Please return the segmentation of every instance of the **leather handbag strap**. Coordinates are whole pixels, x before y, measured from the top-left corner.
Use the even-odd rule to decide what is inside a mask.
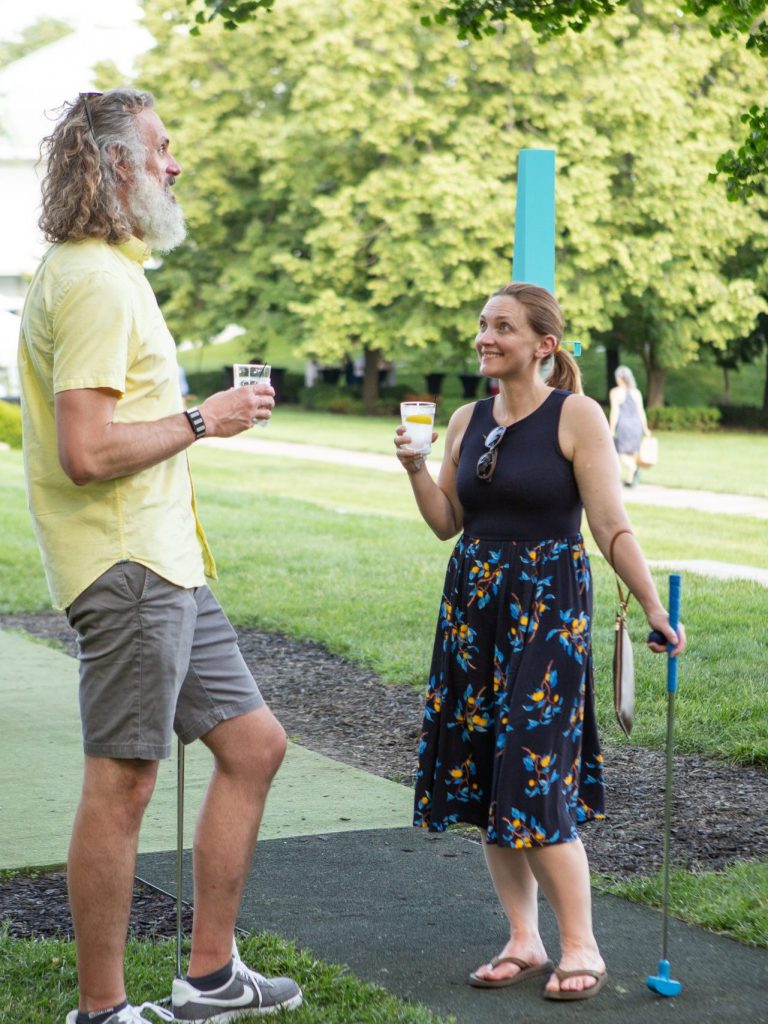
[[[624,528],[615,533],[610,543],[609,550],[609,563],[614,570],[620,606],[625,617],[629,600],[631,595],[628,588],[625,596],[621,586],[620,581],[615,569],[613,554],[616,540],[623,534],[627,534],[634,535],[630,529]]]

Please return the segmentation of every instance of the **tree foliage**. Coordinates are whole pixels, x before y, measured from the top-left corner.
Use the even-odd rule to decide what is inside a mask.
[[[610,15],[631,0],[453,0],[442,6],[434,17],[439,22],[450,20],[456,23],[460,38],[473,37],[477,39],[496,30],[496,25],[510,17],[515,17],[529,22],[542,40],[546,40],[569,29],[580,33],[595,16]],[[754,192],[765,188],[764,178],[768,169],[768,109],[754,104],[740,118],[748,129],[745,140],[737,150],[729,149],[719,157],[711,177],[713,181],[723,176],[728,199],[746,201]],[[683,12],[706,20],[714,36],[746,37],[746,48],[768,59],[768,23],[765,0],[683,0],[679,7]]]
[[[505,21],[513,17],[529,23],[543,42],[568,30],[582,32],[594,18],[613,14],[622,7],[629,5],[642,17],[643,0],[450,0],[438,7],[435,13],[422,15],[423,24],[453,22],[461,39],[481,39],[496,32]],[[718,159],[711,180],[723,177],[727,195],[730,200],[747,200],[757,191],[765,189],[765,176],[768,171],[768,109],[753,105],[741,116],[749,131],[740,147],[726,150]],[[714,36],[746,37],[746,47],[768,59],[768,23],[765,0],[683,0],[679,5],[669,5],[670,16],[677,10],[705,20]],[[256,16],[258,11],[272,8],[275,0],[186,0],[187,4],[197,8],[196,19],[198,25],[221,16],[226,27],[232,29]],[[422,8],[432,7],[428,0],[422,0]]]
[[[613,14],[619,7],[631,5],[637,13],[642,13],[642,4],[629,0],[450,0],[441,6],[434,16],[438,22],[455,21],[462,39],[470,35],[476,38],[495,31],[495,23],[514,17],[529,22],[543,40],[568,30],[582,31],[593,18]],[[768,27],[765,22],[765,0],[684,0],[677,6],[685,13],[708,20],[713,35],[747,35],[747,48],[756,50],[763,56],[768,56]],[[219,6],[219,0],[203,0],[211,7]]]
[[[701,23],[668,13],[664,0],[647,0],[641,16],[624,6],[610,19],[541,44],[532,28],[515,20],[473,45],[459,41],[451,28],[410,18],[411,0],[282,0],[258,25],[245,23],[233,37],[214,21],[200,40],[180,30],[187,16],[182,0],[151,0],[145,21],[160,43],[146,61],[141,80],[155,92],[180,157],[192,167],[178,184],[192,228],[192,240],[157,273],[170,319],[181,337],[208,338],[234,320],[248,330],[254,351],[278,337],[295,339],[296,351],[330,361],[363,348],[397,358],[426,351],[433,366],[470,358],[473,326],[484,295],[509,278],[518,151],[524,147],[555,147],[558,173],[557,286],[573,335],[641,354],[660,402],[665,370],[686,365],[706,341],[722,349],[730,338],[750,331],[766,288],[765,196],[748,207],[730,204],[707,180],[713,154],[734,140],[728,112],[768,85],[764,62],[711,35]]]
[[[200,27],[220,16],[225,29],[234,30],[241,25],[253,19],[259,10],[269,11],[274,6],[274,0],[201,0],[202,8],[198,0],[186,0],[187,6],[199,8],[194,15],[195,24],[192,30],[193,35],[200,35]]]

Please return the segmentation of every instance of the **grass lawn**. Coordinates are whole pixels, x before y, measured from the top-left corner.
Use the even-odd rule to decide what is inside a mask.
[[[192,452],[201,515],[218,560],[220,579],[214,586],[234,622],[318,640],[336,652],[373,668],[386,680],[421,687],[426,677],[436,612],[450,545],[439,543],[416,515],[405,476],[278,460],[200,447]],[[768,589],[746,581],[718,581],[688,573],[684,575],[683,616],[693,642],[682,663],[676,741],[679,751],[706,753],[739,764],[768,765],[768,694],[764,624],[768,619]],[[720,517],[689,511],[639,507],[632,512],[635,528],[649,558],[662,559],[704,557],[768,567],[764,522],[740,516],[738,531],[723,531]],[[0,461],[0,526],[5,542],[0,550],[0,608],[9,611],[45,608],[48,600],[35,543],[25,510],[20,454],[7,452]],[[613,577],[600,557],[593,557],[596,604],[595,637],[598,705],[607,739],[621,741],[612,719],[609,677],[615,595]],[[664,661],[637,642],[637,721],[634,742],[653,747],[663,747],[666,703]],[[633,601],[632,630],[639,641],[646,627]],[[661,592],[666,593],[666,572],[654,573]]]
[[[416,515],[405,475],[345,469],[199,447],[191,452],[202,518],[218,559],[221,580],[214,586],[234,622],[321,641],[332,650],[374,668],[387,680],[421,687],[425,681],[439,595],[450,545],[438,542]],[[719,582],[685,573],[682,610],[692,643],[681,664],[677,709],[676,750],[711,755],[739,765],[768,765],[768,689],[765,624],[768,619],[768,589],[745,581]],[[741,517],[724,527],[721,517],[691,511],[636,507],[630,512],[649,559],[703,558],[768,567],[765,521]],[[26,515],[21,456],[13,452],[0,454],[0,610],[35,610],[49,606],[35,541]],[[749,940],[768,945],[768,885],[765,866],[748,864],[724,875],[685,875],[687,889],[675,912],[711,927],[731,929],[729,922],[712,924],[705,910],[715,890],[733,891],[721,903],[757,899]],[[623,742],[612,716],[609,671],[615,591],[613,580],[601,557],[593,557],[596,604],[595,640],[598,710],[606,741]],[[634,743],[657,748],[664,745],[666,703],[664,658],[652,656],[641,642],[636,643],[638,696]],[[654,902],[653,885],[637,884],[626,896]],[[638,642],[646,630],[635,604],[631,631]],[[312,429],[312,440],[328,444],[328,432]],[[666,573],[655,575],[662,594],[666,592]]]
[[[670,914],[685,920],[693,921],[708,929],[726,934],[743,943],[764,946],[768,945],[766,933],[766,908],[768,904],[768,862],[747,861],[734,864],[722,872],[707,872],[692,874],[682,870],[673,870],[670,875],[669,906]],[[617,881],[602,876],[594,879],[596,888],[632,901],[662,907],[663,876],[660,872],[654,876]]]
[[[240,953],[246,963],[257,963],[264,974],[292,976],[301,985],[305,998],[304,1005],[289,1015],[292,1024],[406,1024],[448,1024],[455,1019],[442,1017],[427,1009],[395,998],[379,987],[359,981],[342,966],[325,963],[272,935],[264,934],[239,940]],[[13,940],[0,931],[0,1021],[28,1024],[62,1024],[67,1012],[73,1009],[77,990],[75,943],[52,940]],[[156,941],[133,941],[129,943],[126,959],[126,983],[128,999],[138,1004],[146,1000],[157,1001],[168,996],[175,967],[175,940]],[[263,1017],[249,1017],[242,1020],[259,1020]]]

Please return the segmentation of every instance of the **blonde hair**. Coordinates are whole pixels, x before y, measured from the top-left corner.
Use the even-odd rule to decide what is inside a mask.
[[[119,181],[115,169],[117,163],[139,166],[146,158],[146,148],[141,140],[137,115],[154,105],[152,94],[128,88],[117,88],[104,93],[85,93],[62,106],[64,113],[51,133],[41,143],[41,158],[48,162],[42,185],[42,213],[38,224],[48,241],[55,242],[100,238],[111,243],[123,242],[131,233],[131,226],[119,201],[117,191]]]
[[[560,347],[565,325],[563,312],[555,297],[546,289],[537,285],[523,282],[510,282],[496,291],[493,296],[507,296],[513,298],[524,306],[528,323],[534,332],[541,335],[553,335],[559,344],[552,357],[552,365],[546,377],[546,383],[552,387],[578,393],[583,393],[580,370],[574,358]]]

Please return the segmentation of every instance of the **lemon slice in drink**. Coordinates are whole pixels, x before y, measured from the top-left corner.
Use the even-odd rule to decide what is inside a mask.
[[[406,423],[431,424],[432,420],[431,416],[424,414],[414,414],[406,416]]]

